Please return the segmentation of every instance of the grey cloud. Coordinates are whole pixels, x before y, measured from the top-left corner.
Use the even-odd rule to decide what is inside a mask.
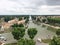
[[[51,12],[56,10],[60,10],[60,7],[52,8],[47,7],[49,8],[50,9],[45,9],[46,7],[44,7],[44,5],[48,5],[46,6],[53,5],[60,5],[60,0],[6,0],[5,2],[6,4],[4,5],[8,4],[6,3],[9,2],[7,3],[12,5],[7,5],[6,8],[6,11],[4,7],[4,11],[5,10],[4,14],[5,12],[11,14],[9,13],[14,14],[23,14],[21,13],[26,14],[40,14],[40,12],[42,12],[42,13],[47,11],[44,10],[47,10]],[[40,8],[42,5],[43,7],[41,8],[43,9]],[[2,2],[4,2],[3,0]],[[1,6],[3,7],[5,6]],[[51,6],[51,7],[52,7],[53,6]],[[3,8],[2,9],[3,11]],[[41,10],[41,11],[40,11],[40,10]]]
[[[60,10],[60,7],[58,7],[56,8],[53,9]]]
[[[17,0],[8,0],[11,1],[19,1]]]
[[[60,0],[46,0],[48,6],[49,5],[60,5]]]

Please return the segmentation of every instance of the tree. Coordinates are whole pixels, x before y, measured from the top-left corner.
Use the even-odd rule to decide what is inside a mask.
[[[36,20],[36,16],[31,16],[32,18],[32,20]]]
[[[24,39],[20,39],[17,44],[18,45],[35,45],[35,42],[32,40]]]
[[[55,37],[54,36],[49,45],[56,45],[57,43],[55,39],[57,38]]]
[[[14,24],[14,25],[11,26],[13,27],[18,27],[18,24]]]
[[[20,27],[24,27],[24,25],[22,24],[17,25]]]
[[[25,34],[25,28],[21,27],[15,27],[13,31],[12,32],[14,39],[20,40],[19,39],[23,38],[23,37]]]
[[[28,40],[28,45],[35,45],[35,42],[32,40]]]
[[[19,36],[20,32],[17,30],[15,30],[12,32],[14,39],[18,39],[16,40],[20,39]]]
[[[49,45],[60,45],[60,38],[54,36]]]
[[[37,17],[37,22],[39,22],[40,21],[41,23],[40,19],[38,18]]]
[[[27,17],[25,23],[28,23],[29,19]]]
[[[56,33],[59,37],[60,33],[60,29],[59,28],[56,32]]]
[[[19,20],[22,20],[22,17],[19,17]]]
[[[45,23],[46,19],[42,19],[42,22]]]
[[[24,25],[23,24],[19,24],[18,26],[18,24],[14,24],[14,25],[11,26],[14,27],[24,27]]]
[[[30,38],[33,39],[37,33],[37,32],[36,28],[29,28],[28,31],[27,31]]]

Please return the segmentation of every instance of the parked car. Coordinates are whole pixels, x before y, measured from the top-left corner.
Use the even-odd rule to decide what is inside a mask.
[[[38,38],[37,41],[41,43],[42,42],[40,38]]]
[[[0,35],[0,40],[2,41],[6,41],[7,40],[1,33]]]

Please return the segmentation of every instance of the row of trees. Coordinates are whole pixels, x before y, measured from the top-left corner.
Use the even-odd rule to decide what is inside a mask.
[[[10,20],[14,19],[14,17],[12,17],[6,16],[5,18],[4,16],[4,21],[7,22]]]
[[[26,19],[25,23],[28,23],[29,19],[29,16],[27,16],[23,18]],[[19,17],[19,20],[22,20],[22,17]]]
[[[32,20],[36,20],[36,16],[31,16],[32,18]]]
[[[22,24],[15,24],[10,27],[24,27],[24,25]]]
[[[59,23],[60,25],[60,18],[47,18],[48,22],[51,23]]]
[[[20,27],[14,28],[14,31],[12,32],[13,36],[17,41],[18,39],[18,41],[17,45],[35,45],[35,41],[33,39],[37,33],[37,30],[34,28],[29,28],[27,32],[29,32],[27,34],[29,35],[30,39],[29,40],[27,39],[23,39],[23,38],[25,34],[25,29]]]
[[[10,20],[14,19],[16,17],[10,16],[6,16],[5,18],[4,16],[4,21],[7,22]],[[29,16],[21,16],[16,18],[19,18],[19,20],[22,20],[22,17],[24,17],[24,19],[28,20]]]
[[[19,40],[19,39],[23,38],[23,37],[25,34],[25,28],[21,27],[14,27],[14,31],[13,29],[12,33],[15,39]],[[29,36],[29,38],[33,39],[37,33],[37,32],[36,28],[29,28],[27,32],[27,33]]]
[[[12,34],[14,38],[14,39],[18,40],[18,41],[17,45],[35,45],[35,41],[33,39],[37,33],[37,32],[36,28],[29,28],[27,32],[27,34],[28,34],[30,39],[25,39],[23,38],[25,34],[25,28],[23,27],[13,27],[14,29],[12,32]]]

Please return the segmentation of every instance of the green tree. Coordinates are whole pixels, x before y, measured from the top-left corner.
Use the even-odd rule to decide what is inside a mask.
[[[35,45],[35,42],[32,40],[24,39],[20,39],[17,44],[18,45]]]
[[[24,27],[24,25],[23,24],[19,24],[18,26],[18,24],[14,24],[14,25],[11,26],[14,27]]]
[[[32,18],[32,20],[36,20],[36,16],[31,16]]]
[[[39,18],[37,18],[37,22],[41,22]]]
[[[12,32],[14,39],[18,39],[16,40],[20,39],[19,36],[20,32],[17,30],[15,30]]]
[[[20,27],[24,27],[24,25],[22,24],[17,25]]]
[[[43,21],[45,24],[46,19],[42,19],[42,23]]]
[[[18,24],[14,24],[14,25],[11,26],[13,27],[18,27]]]
[[[27,31],[30,38],[33,39],[37,33],[37,32],[36,28],[29,28],[28,31]]]
[[[19,17],[19,20],[22,20],[22,17]]]
[[[49,45],[57,45],[57,43],[55,39],[57,38],[54,36]]]
[[[19,39],[23,38],[23,37],[25,34],[25,28],[21,27],[15,27],[13,31],[12,32],[14,39],[20,40]]]
[[[29,19],[27,18],[25,22],[26,23],[28,23]]]
[[[49,45],[60,45],[60,36],[59,38],[54,36]]]
[[[59,28],[56,32],[56,33],[59,37],[60,33],[60,29]]]
[[[36,43],[32,40],[28,40],[28,45],[35,45]]]

